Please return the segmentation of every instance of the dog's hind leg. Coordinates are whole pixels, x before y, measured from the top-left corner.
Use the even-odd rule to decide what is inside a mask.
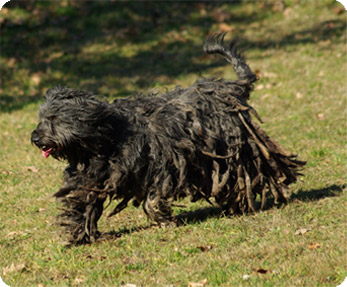
[[[158,195],[156,191],[153,191],[148,193],[147,197],[143,203],[143,208],[147,216],[152,220],[161,225],[168,225],[172,223],[173,221],[171,206],[171,204],[169,200]]]

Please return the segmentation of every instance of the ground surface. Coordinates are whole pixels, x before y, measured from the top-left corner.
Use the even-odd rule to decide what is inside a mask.
[[[124,3],[75,1],[46,2],[30,1],[8,5],[0,11],[1,36],[0,195],[0,276],[9,286],[118,286],[132,284],[139,286],[337,286],[347,276],[346,217],[346,13],[337,1],[293,1],[202,4],[197,3],[139,2]],[[51,158],[46,161],[30,143],[30,132],[35,127],[38,106],[46,89],[57,84],[91,90],[111,98],[130,95],[147,89],[190,85],[200,76],[236,77],[231,68],[220,58],[203,55],[201,41],[209,32],[231,31],[231,35],[238,37],[240,46],[246,50],[250,65],[260,77],[250,100],[265,122],[263,126],[276,140],[308,162],[304,176],[293,188],[292,200],[288,205],[255,214],[224,218],[206,203],[184,203],[187,208],[175,208],[177,213],[188,212],[186,225],[178,228],[159,228],[151,226],[141,209],[130,208],[108,220],[101,218],[100,230],[106,233],[108,239],[91,245],[67,248],[61,244],[53,218],[60,210],[50,195],[60,187],[64,164]]]

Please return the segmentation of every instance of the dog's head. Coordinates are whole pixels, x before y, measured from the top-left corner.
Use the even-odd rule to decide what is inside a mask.
[[[46,96],[46,101],[39,107],[39,123],[35,130],[31,133],[31,142],[41,149],[42,155],[46,158],[51,155],[55,158],[69,158],[69,154],[74,150],[89,147],[95,145],[94,139],[103,132],[105,119],[109,117],[111,113],[109,105],[106,101],[102,101],[96,96],[88,92],[75,90],[64,87],[56,87],[47,91]]]

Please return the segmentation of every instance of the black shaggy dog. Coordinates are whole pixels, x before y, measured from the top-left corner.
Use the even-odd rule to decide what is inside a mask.
[[[39,111],[40,122],[31,135],[31,141],[42,150],[44,156],[67,160],[68,164],[64,174],[64,186],[54,194],[64,205],[63,211],[60,215],[60,224],[66,227],[70,242],[74,244],[86,243],[96,240],[100,234],[97,229],[97,223],[103,211],[105,199],[120,201],[110,215],[116,214],[126,207],[130,200],[136,206],[142,205],[147,216],[159,224],[174,221],[170,207],[173,201],[189,195],[192,201],[214,198],[216,203],[228,214],[264,209],[269,197],[273,197],[275,203],[286,202],[289,196],[288,185],[296,181],[301,168],[305,163],[283,149],[268,136],[251,118],[251,114],[260,119],[255,111],[247,102],[256,77],[240,54],[236,50],[233,42],[224,41],[225,34],[210,35],[204,42],[204,51],[210,54],[218,53],[231,63],[238,79],[234,81],[205,77],[186,89],[178,87],[172,91],[159,95],[150,93],[130,99],[118,99],[111,103],[89,92],[70,89],[65,87],[56,87],[47,91],[46,102],[41,105]],[[258,203],[255,199],[257,195],[262,200]]]

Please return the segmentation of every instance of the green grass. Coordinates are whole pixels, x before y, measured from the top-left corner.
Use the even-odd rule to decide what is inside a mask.
[[[120,286],[132,283],[138,286],[186,286],[191,282],[207,282],[204,286],[338,286],[347,275],[347,247],[345,243],[347,195],[346,188],[346,24],[345,11],[337,1],[281,1],[286,5],[278,8],[274,2],[201,3],[167,2],[59,2],[37,1],[32,5],[10,3],[0,13],[1,32],[0,167],[0,276],[9,286]],[[46,89],[57,83],[91,90],[111,98],[130,95],[147,89],[190,85],[200,76],[215,75],[233,79],[233,70],[220,58],[202,55],[201,43],[206,33],[228,28],[239,40],[240,46],[246,49],[249,63],[260,76],[250,101],[264,120],[263,128],[276,140],[308,162],[302,179],[292,187],[292,202],[282,207],[236,217],[221,217],[205,203],[191,203],[184,201],[186,208],[175,208],[176,213],[189,212],[186,225],[178,228],[160,228],[152,226],[140,208],[129,207],[115,217],[100,219],[100,230],[106,233],[106,239],[90,245],[69,248],[62,245],[58,230],[53,223],[59,207],[50,196],[59,188],[65,163],[42,158],[38,150],[30,144],[30,134],[36,124],[38,106]],[[155,21],[151,12],[156,9],[159,17]]]

